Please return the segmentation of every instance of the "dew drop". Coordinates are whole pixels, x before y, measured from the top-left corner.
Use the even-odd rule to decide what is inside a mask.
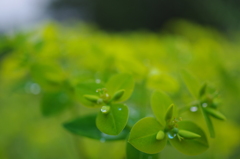
[[[41,92],[41,88],[39,84],[30,82],[28,82],[25,87],[25,91],[28,93],[31,93],[35,95],[39,94]]]
[[[118,108],[119,111],[123,110],[121,109],[123,108]]]
[[[101,80],[100,79],[96,79],[95,81],[97,84],[101,83]]]
[[[170,132],[168,132],[167,135],[169,139],[173,139],[176,135],[176,133]]]
[[[110,109],[110,107],[108,106],[102,106],[101,111],[101,112],[105,114],[109,113]]]
[[[207,103],[203,103],[202,106],[203,107],[207,107],[209,105]]]
[[[194,106],[193,105],[190,109],[191,112],[196,112],[198,109],[198,107]]]
[[[102,143],[104,143],[106,141],[105,138],[101,138],[100,141]]]

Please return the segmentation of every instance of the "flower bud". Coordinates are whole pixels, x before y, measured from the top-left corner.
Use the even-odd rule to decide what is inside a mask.
[[[184,130],[180,130],[179,129],[178,134],[185,139],[195,139],[201,137],[201,136],[197,134],[190,131]]]
[[[164,139],[165,135],[165,133],[161,130],[157,133],[156,138],[157,140],[161,140]]]
[[[97,96],[93,95],[84,95],[84,98],[91,102],[98,104],[99,104],[99,101],[101,101],[101,98]]]
[[[166,113],[165,120],[166,121],[170,121],[172,119],[173,113],[173,104],[171,104],[168,108]]]
[[[114,101],[116,101],[120,99],[123,95],[125,91],[126,90],[122,89],[118,91],[114,94],[114,95],[112,99]]]
[[[204,110],[210,115],[218,119],[222,120],[226,120],[226,117],[221,113],[217,110],[212,108],[205,108]]]

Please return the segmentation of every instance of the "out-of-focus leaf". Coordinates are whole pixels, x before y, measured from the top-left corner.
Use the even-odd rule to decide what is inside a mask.
[[[57,91],[59,92],[45,92],[43,95],[41,102],[41,110],[43,115],[46,116],[50,116],[61,112],[67,108],[68,107],[72,105],[72,102],[70,96],[66,92],[62,91]]]
[[[140,151],[133,147],[131,144],[127,143],[127,149],[126,151],[127,155],[127,159],[158,159],[159,154],[158,153],[156,154],[148,154]]]
[[[123,130],[127,123],[128,119],[128,108],[126,105],[122,104],[112,104],[114,105],[110,105],[110,109],[108,113],[107,114],[101,111],[98,113],[96,121],[96,126],[97,124],[98,129],[104,133],[111,135],[117,135]]]
[[[198,99],[199,96],[200,84],[198,81],[192,74],[185,70],[182,70],[181,74],[184,81],[188,89],[194,98]]]
[[[211,120],[207,113],[203,110],[203,108],[201,108],[202,110],[202,113],[203,115],[208,128],[209,134],[210,132],[210,137],[213,138],[215,137],[215,132],[212,121]]]
[[[63,125],[66,129],[72,133],[77,135],[86,137],[99,140],[102,141],[111,141],[127,139],[126,138],[130,130],[126,127],[120,134],[116,135],[109,135],[101,132],[96,126],[96,114],[92,114],[92,115],[85,116],[77,118],[69,122],[64,123]]]
[[[201,153],[202,153],[207,150],[209,146],[206,135],[205,134],[203,130],[195,124],[189,121],[181,121],[183,122],[179,122],[178,125],[179,129],[187,130],[188,131],[193,132],[201,136],[201,137],[194,139],[183,139],[180,141],[176,135],[173,139],[171,139],[169,140],[172,146],[174,147],[181,152],[187,155],[197,155]]]
[[[146,117],[137,122],[132,128],[129,138],[129,143],[131,144],[137,149],[145,153],[151,154],[155,154],[160,152],[165,146],[167,142],[167,138],[166,136],[161,140],[157,140],[156,138],[157,134],[159,131],[164,129],[165,128],[161,125],[159,123],[155,118],[151,117]]]
[[[124,94],[117,100],[114,102],[122,102],[128,99],[131,95],[133,91],[134,87],[134,81],[132,76],[128,74],[118,74],[110,78],[110,80],[106,83],[106,87],[110,95],[111,96],[112,96],[118,91],[123,89],[124,90]]]

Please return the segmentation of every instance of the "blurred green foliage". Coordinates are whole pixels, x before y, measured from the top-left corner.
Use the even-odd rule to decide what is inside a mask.
[[[149,98],[153,90],[162,90],[168,93],[179,108],[189,105],[194,99],[188,91],[181,78],[180,73],[181,69],[187,69],[195,75],[202,83],[206,81],[210,89],[218,88],[220,93],[219,104],[219,109],[224,113],[228,120],[223,122],[212,119],[217,132],[214,140],[209,138],[211,148],[201,155],[192,158],[239,158],[240,136],[240,118],[239,114],[240,76],[240,53],[240,40],[237,32],[230,38],[223,35],[213,29],[182,21],[177,21],[169,24],[164,31],[157,33],[143,31],[115,33],[107,33],[85,24],[80,24],[69,27],[65,27],[52,23],[34,31],[20,32],[13,34],[7,34],[0,37],[0,132],[0,158],[7,159],[50,159],[54,158],[63,159],[90,158],[88,159],[124,158],[126,143],[122,141],[107,142],[74,136],[62,128],[62,124],[78,116],[97,112],[98,110],[84,107],[80,105],[74,92],[79,83],[92,80],[97,84],[104,84],[113,74],[122,73],[132,74],[136,82],[133,94],[127,102],[130,112],[128,125],[131,126],[144,116],[152,116]],[[197,111],[192,113],[189,109],[180,116],[185,119],[190,119],[207,131],[202,115]],[[180,153],[168,145],[161,153],[162,158],[191,158]],[[54,106],[58,106],[62,108],[56,112]],[[50,105],[54,108],[49,111],[45,111]],[[52,103],[59,103],[58,105]]]

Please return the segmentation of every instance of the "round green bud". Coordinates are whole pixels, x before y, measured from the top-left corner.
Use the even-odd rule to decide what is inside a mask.
[[[164,139],[165,135],[165,133],[161,130],[157,133],[156,138],[157,140],[161,140]]]
[[[114,95],[112,99],[114,101],[116,101],[120,99],[123,95],[125,91],[126,90],[122,89],[118,91],[114,94]]]

